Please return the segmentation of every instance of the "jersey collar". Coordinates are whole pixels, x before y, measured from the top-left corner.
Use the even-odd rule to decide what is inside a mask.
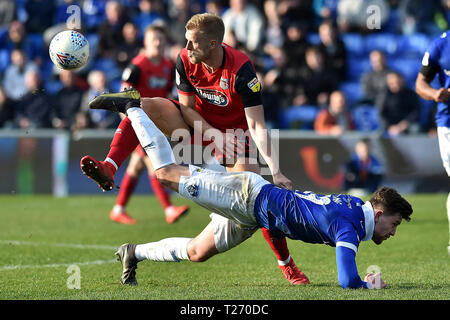
[[[363,206],[362,204],[362,209],[364,214],[365,222],[365,236],[362,240],[362,241],[366,241],[371,239],[373,235],[374,229],[374,211],[372,206],[370,202],[368,200]]]

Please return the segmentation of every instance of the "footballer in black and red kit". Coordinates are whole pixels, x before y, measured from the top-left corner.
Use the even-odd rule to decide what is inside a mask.
[[[123,72],[122,77],[122,81],[130,84],[140,92],[141,96],[146,97],[166,97],[169,95],[173,85],[174,65],[172,61],[165,57],[162,57],[159,64],[155,64],[143,54],[140,54],[132,59],[131,63]]]
[[[262,105],[261,86],[252,63],[245,54],[225,44],[222,44],[224,51],[222,66],[211,73],[207,69],[202,63],[193,64],[189,61],[188,54],[188,50],[185,48],[181,50],[178,56],[176,64],[176,81],[178,93],[182,95],[195,95],[195,109],[210,125],[224,132],[228,129],[241,129],[245,131],[249,130],[244,108],[253,106]],[[219,161],[223,155],[214,150]],[[247,143],[246,148],[248,153],[249,144]],[[204,144],[208,144],[207,140]]]
[[[196,110],[206,121],[214,127],[223,131],[233,128],[239,128],[247,130],[248,126],[244,111],[244,108],[263,104],[260,91],[262,90],[252,63],[245,54],[222,43],[224,50],[224,57],[221,67],[211,73],[204,67],[202,63],[193,64],[189,61],[186,48],[182,49],[177,59],[176,66],[176,82],[179,94],[188,95],[196,95]]]

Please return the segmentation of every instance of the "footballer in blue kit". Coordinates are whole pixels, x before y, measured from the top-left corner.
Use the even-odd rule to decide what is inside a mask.
[[[392,188],[383,187],[377,190],[367,202],[349,195],[318,195],[311,192],[302,192],[280,188],[270,183],[257,174],[250,172],[219,172],[192,166],[177,165],[168,140],[141,108],[139,99],[118,99],[115,104],[119,111],[127,114],[139,140],[151,161],[158,179],[166,186],[214,213],[210,214],[211,222],[194,238],[175,237],[138,245],[128,243],[120,246],[116,254],[122,265],[121,284],[137,285],[136,274],[137,264],[143,260],[174,262],[185,260],[196,262],[203,262],[215,255],[226,251],[238,245],[250,237],[260,228],[265,227],[276,237],[286,237],[310,243],[321,243],[336,247],[336,258],[339,284],[344,288],[358,288],[381,289],[386,286],[379,273],[367,275],[363,282],[358,273],[355,260],[360,241],[373,240],[377,245],[394,235],[399,224],[404,220],[409,221],[412,210],[411,205]],[[302,284],[310,284],[309,279],[302,273]]]
[[[355,258],[360,241],[372,240],[378,244],[395,234],[396,228],[401,222],[402,218],[408,221],[412,210],[409,204],[393,189],[384,187],[376,191],[375,196],[370,201],[364,202],[359,198],[349,195],[338,194],[332,195],[318,195],[312,192],[289,191],[270,184],[264,186],[256,199],[254,212],[259,227],[267,227],[273,235],[285,236],[295,240],[301,240],[308,243],[321,243],[336,247],[336,257],[339,282],[343,288],[368,288],[368,284],[360,279],[356,267]],[[374,211],[373,205],[378,204],[382,201],[385,212],[389,208],[393,211],[401,214],[391,216],[391,225],[380,235],[374,234],[375,218],[378,213]],[[380,197],[384,199],[380,201]]]
[[[450,177],[450,107],[449,109],[450,99],[450,29],[432,41],[424,54],[422,61],[422,66],[416,80],[416,93],[424,99],[437,102],[437,111],[435,117],[436,122],[440,153],[444,168]],[[447,199],[447,214],[450,228],[450,192]],[[433,88],[430,83],[435,79],[437,74],[440,88]],[[448,253],[450,256],[450,237],[449,235]]]

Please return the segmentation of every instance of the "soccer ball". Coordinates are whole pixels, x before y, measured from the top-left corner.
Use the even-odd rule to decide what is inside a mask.
[[[86,64],[89,56],[89,44],[84,35],[74,30],[68,30],[57,33],[50,42],[49,50],[49,54],[52,61],[55,65],[62,69],[71,70],[77,69]]]

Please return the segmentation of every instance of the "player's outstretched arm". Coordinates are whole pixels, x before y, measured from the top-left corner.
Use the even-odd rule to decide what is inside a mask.
[[[245,108],[246,117],[252,139],[254,140],[259,151],[262,155],[272,173],[274,184],[289,189],[293,188],[291,180],[286,177],[281,173],[279,165],[278,156],[273,147],[272,142],[265,123],[264,114],[264,110],[262,104],[257,106],[249,107]]]
[[[352,249],[341,246],[337,246],[336,249],[336,259],[338,275],[338,280],[340,284],[343,289],[351,288],[355,289],[360,288],[367,288],[367,283],[361,280],[357,270],[355,258],[356,254]]]
[[[381,278],[381,273],[373,274],[369,274],[365,277],[365,281],[362,281],[359,275],[357,270],[355,258],[356,254],[355,251],[347,247],[341,246],[336,246],[336,258],[338,274],[338,280],[340,284],[343,289],[351,288],[355,289],[359,288],[374,289],[382,289],[386,287],[386,285]]]

